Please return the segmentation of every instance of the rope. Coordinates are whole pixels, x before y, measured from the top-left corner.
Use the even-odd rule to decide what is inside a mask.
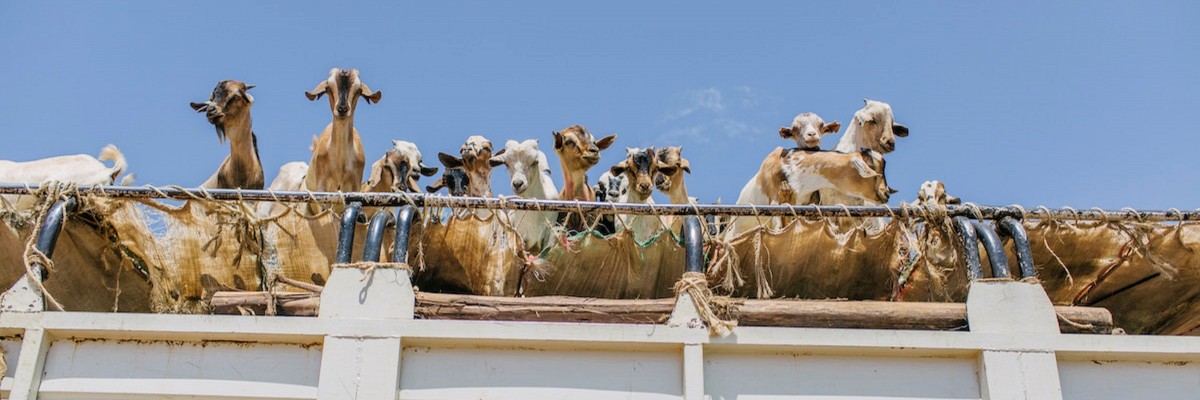
[[[737,321],[721,319],[713,309],[719,309],[724,314],[728,313],[730,306],[728,298],[715,296],[712,291],[708,288],[706,276],[700,272],[685,272],[680,280],[675,285],[676,301],[684,292],[690,296],[702,320],[709,328],[710,333],[721,337],[725,337],[731,334],[733,328],[737,326]]]
[[[35,263],[41,265],[48,272],[54,272],[54,262],[47,255],[37,248],[36,241],[42,230],[46,215],[56,202],[78,192],[75,184],[66,184],[59,182],[48,182],[43,184],[36,194],[41,200],[35,208],[34,226],[26,242],[23,258],[27,278],[42,294],[46,303],[50,305],[54,311],[64,311],[63,307],[45,287],[40,278],[35,275],[32,267]]]
[[[365,271],[361,279],[360,277],[360,282],[364,281],[373,276],[374,271],[381,268],[386,269],[399,269],[412,273],[412,268],[408,263],[400,262],[381,262],[359,261],[360,262],[342,263],[336,263],[331,265],[331,268],[350,268],[359,269]]]

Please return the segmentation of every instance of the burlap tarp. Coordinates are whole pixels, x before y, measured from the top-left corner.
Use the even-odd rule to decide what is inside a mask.
[[[670,229],[663,229],[642,242],[637,241],[631,231],[623,230],[608,236],[589,230],[565,238],[561,237],[544,250],[541,257],[546,262],[537,275],[527,279],[528,285],[524,295],[562,295],[622,299],[641,299],[666,298],[674,296],[673,286],[682,276],[684,269],[684,251],[679,238]]]
[[[135,240],[123,234],[116,228],[120,221],[137,218],[137,210],[128,203],[98,199],[80,199],[77,213],[68,213],[51,259],[53,263],[49,276],[43,284],[53,300],[57,300],[66,311],[93,311],[150,312],[149,293],[151,286],[147,279],[144,262],[129,253],[129,245]],[[34,210],[15,210],[0,203],[3,224],[0,229],[0,290],[5,290],[26,276],[24,253],[36,223]],[[56,199],[41,195],[38,202],[48,206]],[[52,309],[51,299],[47,299],[47,308]]]
[[[740,234],[731,240],[713,242],[708,271],[711,283],[715,284],[719,292],[739,297],[767,298],[778,297],[783,298],[798,297],[818,299],[887,300],[893,293],[902,269],[907,265],[912,244],[905,228],[895,219],[882,223],[867,219],[852,219],[843,217],[836,220],[821,218],[793,218],[779,230],[760,226]]]
[[[420,290],[482,295],[513,296],[517,294],[526,262],[523,240],[507,220],[507,215],[488,212],[453,212],[444,221],[440,211],[422,213],[423,217],[420,223],[413,223],[416,231],[410,240],[408,263],[416,267],[414,282]]]

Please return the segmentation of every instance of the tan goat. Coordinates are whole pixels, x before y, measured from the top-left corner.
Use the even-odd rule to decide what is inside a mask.
[[[416,181],[421,176],[432,176],[437,173],[438,168],[426,166],[423,162],[422,156],[416,145],[410,142],[398,140],[392,140],[393,148],[388,150],[383,157],[373,163],[367,182],[362,185],[361,192],[420,192]]]
[[[559,195],[560,200],[594,201],[596,196],[586,181],[587,170],[597,164],[600,159],[600,151],[607,149],[615,142],[617,134],[609,135],[597,141],[583,126],[573,125],[561,131],[553,131],[554,143],[554,150],[558,156],[562,167],[564,178],[564,186]],[[584,229],[584,221],[575,213],[563,213],[560,219],[565,217],[564,226],[569,230],[578,231]]]
[[[204,112],[208,121],[215,127],[219,141],[223,144],[227,138],[230,144],[230,154],[226,157],[217,170],[201,187],[211,189],[263,189],[265,181],[264,174],[257,148],[257,139],[252,129],[250,112],[254,99],[247,91],[255,86],[232,80],[218,82],[208,101],[201,103],[189,103],[196,112]]]
[[[654,188],[654,181],[658,168],[655,149],[651,147],[646,149],[634,148],[627,148],[627,158],[609,169],[614,176],[627,176],[629,184],[629,189],[623,202],[637,204],[655,204],[651,196]],[[661,227],[662,222],[657,215],[618,215],[616,219],[618,230],[623,229],[631,230],[635,239],[639,241],[645,241]]]
[[[306,187],[313,191],[354,191],[359,189],[365,165],[365,156],[360,136],[354,125],[354,114],[359,96],[370,104],[379,102],[383,93],[372,91],[360,78],[359,73],[356,69],[344,70],[333,68],[330,72],[328,78],[319,83],[313,90],[304,94],[311,102],[327,94],[334,119],[313,142],[310,169],[305,181]]]
[[[798,148],[816,149],[820,147],[822,136],[834,133],[841,129],[841,125],[838,121],[833,121],[827,124],[820,116],[814,113],[803,113],[796,116],[790,126],[786,127],[781,127],[779,133],[782,138],[787,139],[793,139],[797,144]]]
[[[460,166],[469,176],[469,185],[466,196],[479,197],[492,197],[491,180],[492,165],[490,161],[493,156],[500,156],[504,154],[505,148],[493,155],[493,147],[491,141],[482,136],[476,135],[470,137],[460,148],[461,159],[444,153],[439,153],[439,161],[448,168],[452,165]]]
[[[924,206],[925,205],[937,205],[944,206],[950,204],[960,204],[961,200],[954,196],[948,194],[943,183],[936,180],[924,182],[919,189],[917,198],[912,205]]]
[[[691,174],[690,162],[681,156],[682,146],[669,146],[658,151],[656,161],[658,172],[655,176],[655,185],[658,190],[666,194],[671,204],[693,204],[693,199],[688,196],[684,173]],[[669,218],[670,226],[673,231],[679,232],[683,220],[682,216],[673,216]]]

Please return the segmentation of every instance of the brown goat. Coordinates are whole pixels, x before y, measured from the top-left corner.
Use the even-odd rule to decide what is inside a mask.
[[[359,190],[365,164],[365,156],[360,136],[354,125],[354,113],[358,99],[363,98],[369,103],[378,103],[383,93],[371,91],[367,85],[361,81],[358,71],[354,69],[344,70],[333,68],[326,79],[321,82],[311,91],[304,93],[311,102],[327,94],[334,119],[313,142],[310,169],[305,181],[306,187],[313,191],[352,191]]]
[[[256,137],[252,130],[250,112],[254,99],[247,91],[255,86],[232,80],[218,82],[208,101],[201,103],[189,103],[196,112],[204,112],[209,122],[215,127],[219,141],[223,144],[227,138],[230,143],[230,153],[221,164],[216,173],[200,186],[209,189],[263,189],[265,184],[264,174],[258,152]]]
[[[616,140],[616,134],[607,136],[597,141],[583,126],[573,125],[561,131],[553,131],[554,143],[554,150],[558,156],[562,167],[564,178],[564,186],[559,196],[560,200],[595,201],[595,195],[591,187],[586,181],[586,172],[600,161],[600,151],[604,150],[611,146]],[[559,218],[568,231],[579,231],[583,229],[585,224],[581,216],[576,213],[562,213]]]

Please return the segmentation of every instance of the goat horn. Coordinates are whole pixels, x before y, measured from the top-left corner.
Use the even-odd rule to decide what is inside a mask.
[[[253,85],[246,85],[245,90],[249,90],[254,88],[257,86]]]

